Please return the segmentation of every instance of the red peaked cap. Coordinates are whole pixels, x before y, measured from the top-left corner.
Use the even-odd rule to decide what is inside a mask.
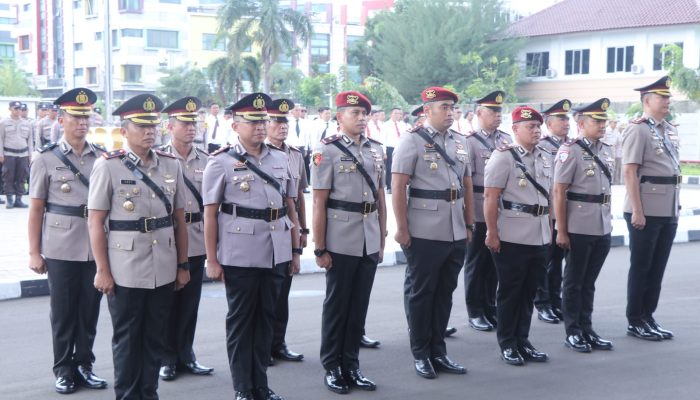
[[[457,103],[459,99],[457,94],[448,89],[441,87],[429,87],[422,91],[421,96],[423,103],[451,100]]]
[[[346,107],[363,107],[369,115],[372,107],[370,100],[361,93],[356,91],[347,91],[345,92],[341,92],[336,95],[335,102],[337,108]]]
[[[525,106],[519,106],[512,111],[512,122],[515,123],[536,120],[543,124],[543,117],[538,111],[531,107]]]

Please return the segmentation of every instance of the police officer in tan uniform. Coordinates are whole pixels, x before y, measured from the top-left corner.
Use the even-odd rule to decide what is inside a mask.
[[[312,155],[313,222],[316,264],[326,270],[326,294],[322,315],[321,361],[326,372],[324,381],[328,389],[339,394],[347,393],[350,387],[371,391],[376,389],[375,383],[364,377],[359,368],[359,349],[373,282],[377,266],[382,260],[386,231],[386,209],[384,193],[384,154],[380,143],[364,136],[372,103],[358,91],[340,92],[335,98],[339,133],[325,138],[315,148]]]
[[[168,315],[173,303],[174,292],[185,286],[189,280],[187,226],[184,215],[186,185],[183,181],[181,165],[173,155],[159,150],[151,150],[163,105],[161,100],[151,94],[141,94],[126,101],[112,113],[121,117],[121,132],[125,139],[125,148],[106,153],[95,164],[92,170],[88,202],[90,242],[97,266],[94,282],[95,287],[107,295],[113,328],[112,346],[115,372],[115,399],[157,398],[158,376],[163,350],[163,340]]]
[[[59,109],[58,105],[47,105],[46,108],[48,114],[36,122],[34,143],[36,147],[40,147],[45,145],[51,142],[51,133],[53,126],[57,121],[58,113]]]
[[[556,245],[557,231],[555,223],[555,210],[552,206],[550,213],[553,225],[552,242],[549,248],[548,259],[543,279],[539,282],[534,303],[538,311],[538,319],[547,323],[555,324],[564,319],[561,310],[562,265],[566,250]],[[552,163],[556,166],[554,157],[559,149],[567,140],[570,127],[569,114],[571,107],[571,101],[567,99],[563,99],[541,112],[550,135],[545,136],[540,139],[539,146],[552,155]]]
[[[542,116],[531,107],[520,106],[513,110],[512,117],[516,144],[501,147],[493,155],[486,165],[484,181],[485,189],[484,212],[487,228],[485,244],[491,250],[498,275],[497,306],[497,337],[501,352],[501,358],[507,363],[513,365],[523,365],[525,360],[544,363],[548,358],[547,354],[537,350],[528,340],[533,308],[533,303],[538,281],[544,272],[551,235],[549,216],[549,192],[552,170],[551,155],[537,146],[541,133]]]
[[[185,371],[195,375],[209,375],[214,369],[202,365],[197,361],[193,348],[201,293],[205,259],[203,220],[203,206],[201,194],[201,187],[204,169],[209,155],[203,151],[194,147],[193,143],[196,131],[195,125],[197,116],[196,112],[201,106],[201,101],[195,97],[188,96],[175,101],[162,110],[168,114],[167,128],[172,139],[170,144],[160,149],[171,154],[181,163],[185,187],[185,219],[188,235],[188,261],[190,265],[190,281],[183,289],[176,292],[165,334],[165,344],[160,377],[166,381],[175,379],[178,372]]]
[[[678,134],[675,127],[665,119],[669,114],[671,80],[667,75],[650,85],[635,89],[640,92],[644,114],[640,119],[632,120],[623,134],[623,164],[626,193],[624,209],[624,217],[628,225],[631,253],[628,280],[626,313],[629,324],[627,331],[629,335],[648,340],[671,339],[674,333],[661,327],[653,316],[659,301],[662,280],[678,225],[680,184],[682,180],[679,161]]]
[[[577,139],[565,142],[560,148],[556,157],[554,186],[552,192],[553,204],[558,216],[556,222],[558,229],[556,243],[559,247],[569,250],[563,280],[563,312],[566,334],[565,345],[576,352],[589,352],[593,349],[612,350],[612,342],[602,339],[592,328],[592,314],[594,302],[595,282],[609,252],[611,241],[612,220],[610,206],[612,172],[614,168],[614,147],[602,141],[605,131],[610,100],[603,98],[575,109],[582,114],[577,123],[582,136]]]
[[[308,187],[304,158],[300,150],[296,147],[287,145],[285,141],[288,135],[289,129],[288,119],[289,111],[294,108],[294,103],[288,99],[278,99],[273,101],[268,109],[270,120],[267,130],[266,145],[272,146],[285,152],[289,161],[290,171],[297,191],[289,196],[294,197],[300,228],[300,248],[305,248],[307,244],[307,237],[309,233],[306,223],[306,211],[304,195],[303,191]],[[292,274],[287,274],[284,279],[276,306],[273,338],[271,352],[273,358],[290,361],[300,361],[304,358],[303,354],[297,353],[288,349],[285,339],[286,331],[289,318],[289,297],[292,281]]]
[[[268,119],[267,110],[272,101],[265,93],[252,93],[230,107],[234,114],[233,127],[238,134],[238,140],[230,146],[224,146],[210,158],[204,173],[202,188],[205,210],[205,242],[207,253],[207,276],[215,280],[224,279],[228,304],[226,324],[229,363],[237,400],[274,400],[282,399],[269,388],[266,370],[271,356],[275,307],[285,276],[299,271],[300,237],[294,201],[297,191],[285,152],[264,144]]]
[[[87,211],[89,176],[96,159],[107,150],[86,141],[89,125],[88,118],[97,96],[90,89],[76,88],[61,95],[55,102],[62,109],[59,121],[65,128],[65,137],[58,143],[50,143],[38,149],[32,158],[29,217],[30,269],[39,274],[48,273],[54,358],[55,389],[58,393],[67,394],[75,391],[77,384],[88,388],[101,389],[106,387],[107,383],[92,372],[92,365],[95,359],[92,349],[95,337],[102,294],[94,288],[93,281],[96,269],[88,237]]]
[[[505,92],[497,90],[476,101],[478,105],[477,114],[480,132],[473,132],[468,135],[469,152],[472,174],[475,210],[475,220],[474,239],[468,244],[464,276],[465,297],[469,319],[469,325],[474,329],[481,331],[491,331],[497,324],[496,318],[495,301],[497,278],[492,258],[484,243],[486,235],[486,226],[483,213],[484,173],[485,166],[495,149],[513,141],[509,135],[498,129],[501,122],[502,105],[505,98]]]
[[[453,122],[453,106],[458,100],[458,95],[442,87],[431,87],[424,90],[421,95],[427,119],[423,124],[402,137],[395,152],[392,166],[393,182],[393,193],[392,202],[397,224],[396,240],[402,247],[408,261],[405,287],[409,286],[406,305],[411,350],[413,354],[415,371],[419,376],[429,379],[437,378],[437,371],[465,375],[466,369],[448,357],[444,339],[452,305],[452,297],[463,262],[467,243],[471,238],[474,214],[473,209],[472,184],[467,138],[449,129]]]
[[[2,173],[3,189],[6,196],[6,208],[10,209],[14,207],[23,208],[28,206],[20,200],[24,194],[24,185],[27,179],[30,156],[34,149],[32,133],[32,125],[26,120],[21,117],[22,102],[17,101],[9,102],[10,117],[0,121],[0,164],[2,164]]]

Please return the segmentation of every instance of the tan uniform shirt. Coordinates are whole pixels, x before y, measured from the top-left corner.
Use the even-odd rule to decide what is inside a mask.
[[[611,187],[610,182],[592,157],[587,154],[575,141],[570,141],[561,146],[556,158],[554,182],[570,185],[568,191],[573,193],[591,195],[611,195]],[[569,233],[601,236],[608,234],[612,231],[611,219],[612,220],[610,203],[605,204],[567,200],[567,223]],[[590,148],[608,168],[611,174],[614,169],[614,148],[601,141],[589,144]]]
[[[51,141],[51,133],[53,125],[58,120],[51,119],[47,116],[39,120],[36,125],[34,143],[35,143],[35,147],[39,147]]]
[[[544,137],[540,139],[539,143],[539,147],[547,152],[551,157],[551,163],[553,164],[553,168],[556,168],[555,157],[560,147],[555,146],[548,138],[550,138],[561,147],[563,143],[557,137],[552,135],[553,136]],[[553,206],[550,210],[551,219],[555,220],[556,218],[554,207]],[[554,179],[555,171],[553,169],[552,174],[552,180]],[[554,182],[552,181],[552,187]]]
[[[17,119],[7,118],[0,122],[0,156],[26,157],[30,155],[34,149],[32,133],[33,131],[31,123],[21,118]]]
[[[298,190],[294,193],[288,193],[289,197],[297,198],[299,191],[308,188],[308,179],[306,174],[306,170],[304,162],[304,158],[300,150],[295,147],[290,146],[285,143],[282,149],[286,153],[289,160],[290,171],[295,185]],[[272,144],[266,140],[266,144],[270,146],[275,146]]]
[[[49,149],[43,149],[33,155],[30,171],[30,185],[29,194],[31,198],[41,199],[48,203],[64,206],[77,206],[86,205],[88,201],[88,189],[70,169]],[[86,218],[45,212],[42,231],[41,253],[45,258],[70,261],[93,261],[93,257],[90,245]],[[66,142],[62,140],[56,145],[60,150],[85,177],[90,177],[91,171],[96,160],[105,150],[94,145],[87,143],[80,155]]]
[[[178,161],[180,162],[184,176],[192,183],[201,197],[203,175],[209,154],[194,147],[184,159],[171,144],[160,148],[164,151],[173,154]],[[204,239],[203,220],[198,222],[192,222],[187,224],[188,239],[188,257],[202,256],[206,254]],[[184,191],[185,197],[185,205],[184,209],[186,213],[201,213],[197,199],[186,184]]]
[[[495,149],[507,144],[512,143],[512,138],[505,132],[498,130],[491,134],[483,130],[477,132],[473,132],[467,135],[469,156],[471,167],[473,186],[484,186],[484,176],[485,166],[492,154],[492,151],[482,144],[475,136],[478,135],[486,140],[487,143]],[[483,193],[478,193],[475,189],[474,193],[475,215],[475,222],[485,222],[483,211],[483,201],[484,197]]]
[[[515,159],[507,147],[501,147],[493,155],[486,165],[484,181],[485,187],[499,188],[503,189],[501,200],[505,200],[528,205],[548,206],[548,198],[538,191],[525,177],[520,168],[516,166]],[[533,214],[512,210],[505,209],[499,204],[499,214],[497,224],[500,241],[529,245],[548,245],[551,241],[549,215],[534,216]],[[520,146],[515,145],[516,150],[523,161],[527,170],[540,185],[549,192],[552,179],[552,167],[550,156],[542,149],[535,147],[532,152],[528,152]]]
[[[326,138],[325,142],[318,143],[313,151],[311,171],[313,189],[330,190],[330,199],[359,203],[366,202],[376,202],[369,186],[350,158],[330,141],[335,141],[348,149],[363,166],[371,178],[377,190],[383,190],[385,173],[383,148],[380,143],[361,135],[359,145],[343,133]],[[366,215],[360,213],[328,208],[326,212],[327,217],[326,236],[326,248],[331,252],[353,256],[362,256],[365,248],[367,254],[377,253],[380,249],[380,232],[378,210]]]
[[[233,215],[221,212],[218,215],[218,233],[217,256],[219,262],[226,266],[267,268],[292,260],[291,220],[286,216],[270,222],[263,220],[238,217],[234,211]],[[205,205],[229,203],[242,207],[255,209],[278,208],[286,207],[285,199],[273,186],[264,182],[262,178],[223,150],[210,157],[204,172],[202,187],[202,194]],[[243,146],[236,142],[231,148],[269,175],[278,181],[285,192],[285,196],[291,197],[297,190],[291,177],[288,159],[284,152],[264,146],[259,160],[246,152]]]
[[[678,136],[675,127],[666,121],[658,122],[645,117],[631,121],[623,134],[623,153],[622,160],[623,164],[639,164],[638,177],[646,176],[669,177],[681,174],[678,162]],[[645,216],[671,217],[678,217],[680,185],[647,183],[640,183],[641,199],[642,208]],[[625,198],[624,212],[632,213],[632,205],[627,194]]]
[[[133,288],[156,288],[172,282],[176,279],[177,263],[177,254],[173,227],[168,227],[145,233],[138,231],[110,231],[107,238],[108,256],[112,275],[116,285]],[[167,213],[164,203],[143,181],[139,179],[124,165],[119,157],[108,158],[102,157],[95,162],[90,179],[88,206],[90,210],[108,210],[108,220],[128,220],[135,221],[143,217],[166,217]],[[142,161],[126,147],[126,157],[133,157],[138,168],[161,188],[174,209],[184,209],[186,187],[184,183],[180,164],[173,156],[151,151],[151,160],[148,166],[144,166]]]
[[[431,146],[416,132],[407,133],[402,136],[398,147],[394,150],[392,165],[392,173],[399,173],[409,175],[409,186],[416,189],[435,190],[460,189],[465,176],[471,176],[469,143],[465,137],[455,131],[449,130],[443,134],[439,133],[426,122],[425,128],[436,144],[440,145],[455,163],[457,174],[432,146]],[[409,193],[407,218],[410,235],[417,238],[452,242],[465,239],[467,234],[464,216],[464,197],[452,201],[436,199],[412,198]]]

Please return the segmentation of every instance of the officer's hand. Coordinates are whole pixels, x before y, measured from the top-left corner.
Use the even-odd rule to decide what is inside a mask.
[[[103,272],[98,271],[95,276],[94,281],[94,286],[96,289],[104,294],[109,295],[113,293],[114,287],[114,281],[112,276],[110,272],[106,272],[102,273]]]
[[[326,252],[321,256],[320,257],[316,257],[316,262],[319,267],[328,270],[333,267],[332,266],[332,258],[330,254],[331,253]]]
[[[289,267],[289,275],[291,276],[300,272],[300,255],[295,253],[294,253],[291,261]]]
[[[382,248],[380,248],[378,255],[378,264],[381,264],[383,262],[384,256],[384,249]]]
[[[301,234],[300,238],[299,247],[302,248],[306,248],[307,246],[307,240],[308,236],[305,234]]]
[[[177,275],[176,279],[175,290],[179,290],[186,286],[186,285],[190,280],[190,271],[181,268],[177,268]]]
[[[207,260],[206,273],[207,277],[215,281],[219,281],[223,280],[223,270],[220,264],[216,261],[211,260]]]
[[[44,258],[39,254],[40,255],[31,255],[30,257],[29,264],[29,268],[33,271],[38,274],[44,274],[47,272],[47,268],[46,263]]]
[[[556,243],[560,248],[565,249],[570,249],[570,238],[568,235],[568,233],[564,232],[558,231],[556,242]]]
[[[473,239],[473,231],[470,229],[468,229],[467,232],[467,243],[470,243]]]
[[[0,156],[0,163],[4,163],[4,156]]]
[[[634,228],[639,230],[643,230],[646,224],[646,220],[645,216],[641,213],[637,212],[633,212],[632,215],[631,219],[631,223]]]
[[[395,241],[399,243],[403,248],[409,248],[411,244],[411,240],[409,232],[406,230],[398,230],[395,235]]]
[[[497,234],[493,233],[491,233],[487,231],[486,239],[485,240],[485,244],[488,249],[495,253],[499,253],[500,252],[501,244],[500,239]]]

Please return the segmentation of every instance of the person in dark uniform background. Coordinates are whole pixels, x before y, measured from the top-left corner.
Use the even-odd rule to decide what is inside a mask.
[[[7,200],[6,209],[28,207],[21,199],[25,192],[25,183],[27,179],[30,157],[34,149],[32,132],[33,128],[31,124],[21,116],[22,102],[12,100],[9,104],[10,117],[0,121],[0,164],[2,164],[2,172],[3,190]]]

